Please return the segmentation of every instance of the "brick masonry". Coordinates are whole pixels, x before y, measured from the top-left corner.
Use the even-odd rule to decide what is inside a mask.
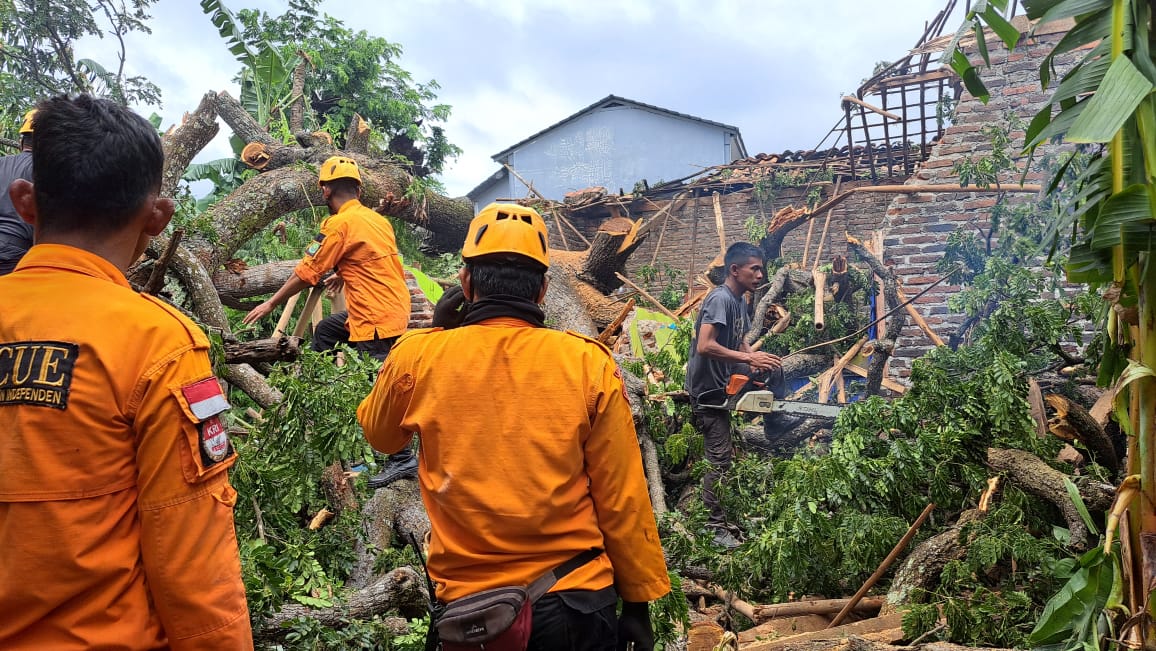
[[[821,257],[847,253],[846,234],[869,240],[876,229],[884,231],[884,263],[894,270],[909,297],[940,278],[934,270],[944,251],[948,235],[958,228],[987,228],[994,195],[987,193],[923,193],[901,194],[867,193],[853,195],[833,210]],[[1039,90],[1038,66],[1062,35],[1058,33],[1022,40],[1011,55],[996,37],[987,38],[991,66],[980,73],[991,94],[987,105],[964,92],[956,108],[953,123],[913,176],[880,179],[878,184],[935,185],[960,183],[952,168],[958,161],[990,154],[990,140],[981,132],[985,125],[1007,124],[1007,115],[1015,115],[1026,125],[1047,102],[1051,93]],[[681,272],[681,279],[702,272],[720,250],[711,195],[680,205],[663,224],[658,223],[630,260],[627,270],[635,276],[642,265],[667,265]],[[749,189],[720,196],[727,243],[750,239],[744,225],[752,215],[764,221],[785,205],[804,206],[807,189],[786,188],[767,205],[760,205]],[[965,316],[948,310],[946,300],[958,287],[940,284],[915,302],[916,308],[945,341],[955,332]],[[930,350],[931,343],[916,325],[909,324],[899,338],[899,347],[891,365],[894,375],[908,375],[912,360]],[[783,256],[800,261],[807,236],[806,224],[790,233],[783,242]],[[1057,59],[1057,79],[1084,54],[1078,51]],[[823,224],[817,219],[809,252],[813,261]],[[576,226],[591,237],[600,220],[579,221]],[[654,205],[630,217],[648,219],[659,211]],[[825,201],[835,191],[831,183],[819,184]],[[1012,151],[1022,148],[1023,132],[1013,134]],[[1026,183],[1044,182],[1038,169],[1028,174]],[[1010,202],[1031,201],[1031,194],[1010,195]],[[840,191],[872,183],[864,181],[842,185]],[[1036,159],[1047,153],[1042,147]],[[972,51],[973,62],[980,57]]]

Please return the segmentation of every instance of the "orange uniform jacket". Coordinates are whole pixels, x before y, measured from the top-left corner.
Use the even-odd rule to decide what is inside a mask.
[[[320,232],[308,248],[305,256],[293,271],[300,279],[315,286],[328,271],[335,268],[344,282],[348,311],[347,325],[353,342],[396,337],[407,330],[411,307],[411,300],[397,248],[394,231],[388,219],[361,204],[359,200],[350,200],[341,206],[338,212],[322,222]]]
[[[614,584],[625,601],[651,601],[670,591],[670,585],[645,480],[637,437],[617,366],[604,346],[577,335],[536,327],[513,318],[498,318],[450,330],[418,330],[401,338],[388,357],[371,393],[360,405],[357,415],[372,446],[390,454],[405,448],[414,433],[420,435],[419,480],[432,527],[429,568],[440,600],[448,602],[481,590],[507,585],[524,585],[584,550],[599,546],[607,553],[563,578],[553,589],[597,589]]]
[[[207,337],[175,309],[131,290],[122,273],[102,257],[68,246],[46,244],[33,246],[13,273],[0,279],[0,424],[0,649],[211,650],[249,649],[253,646],[232,516],[236,496],[225,471],[236,459],[217,414],[228,406],[210,369]]]

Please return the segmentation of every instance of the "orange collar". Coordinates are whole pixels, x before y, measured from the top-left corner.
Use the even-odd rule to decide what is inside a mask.
[[[337,212],[339,214],[355,207],[356,206],[363,206],[359,200],[355,198],[349,200],[340,206]]]
[[[57,244],[39,244],[32,247],[16,266],[16,270],[28,268],[52,268],[70,271],[109,281],[127,288],[131,288],[122,271],[106,259],[88,251],[67,245]]]

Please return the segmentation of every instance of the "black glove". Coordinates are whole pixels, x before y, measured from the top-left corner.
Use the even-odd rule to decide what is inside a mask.
[[[468,303],[460,286],[454,286],[444,292],[434,308],[432,322],[433,327],[440,327],[446,329],[457,328],[463,320],[469,307]]]
[[[633,651],[654,651],[655,640],[651,625],[648,602],[630,602],[624,601],[618,624],[617,647],[618,651],[625,651],[628,647],[628,643],[633,642]]]

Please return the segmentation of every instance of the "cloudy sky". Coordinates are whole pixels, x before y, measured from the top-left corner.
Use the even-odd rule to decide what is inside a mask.
[[[405,50],[400,62],[419,81],[437,80],[441,87],[438,99],[454,107],[446,135],[465,152],[441,177],[451,197],[464,194],[498,168],[490,156],[610,94],[739,127],[750,154],[815,147],[841,117],[840,96],[853,92],[878,61],[899,59],[916,43],[926,25],[946,4],[945,0],[900,0],[896,2],[867,2],[863,0],[716,0],[707,3],[685,0],[431,0],[325,0],[321,9],[349,26],[400,44]],[[163,90],[165,127],[195,108],[205,91],[226,89],[238,94],[231,80],[240,68],[195,0],[162,0],[153,7],[152,34],[129,40],[128,73],[146,75]],[[229,9],[259,8],[279,15],[286,3],[267,0],[224,0]],[[107,43],[85,43],[77,53],[113,64]],[[201,158],[228,156],[228,147],[218,139]],[[960,24],[962,10],[948,22],[948,32]]]

